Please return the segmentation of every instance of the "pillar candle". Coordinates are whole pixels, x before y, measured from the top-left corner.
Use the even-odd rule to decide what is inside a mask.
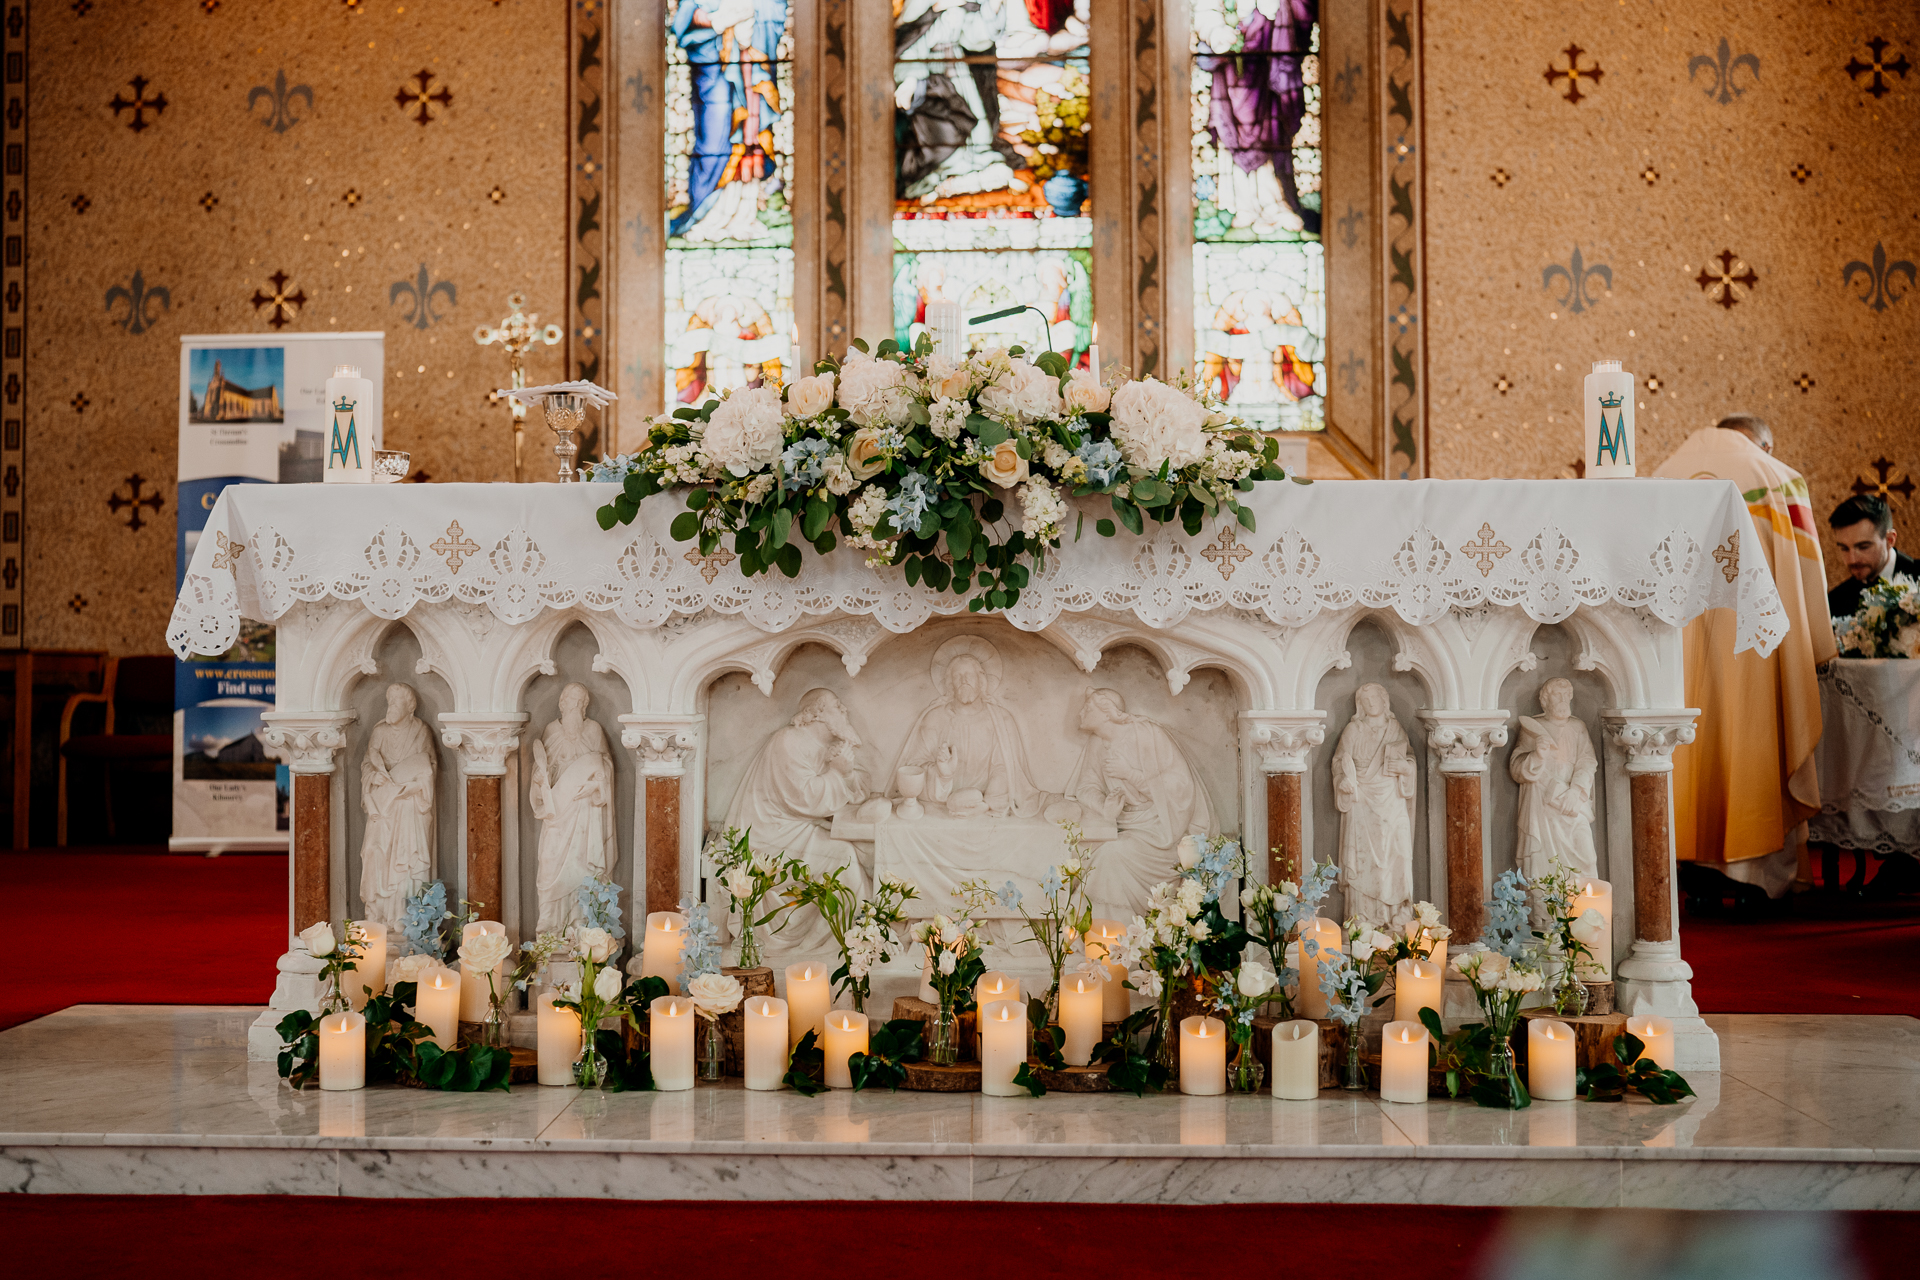
[[[430,1028],[432,1041],[446,1052],[457,1048],[459,997],[462,981],[460,974],[444,967],[436,967],[418,984],[415,1012],[418,1020]]]
[[[1426,1103],[1428,1096],[1430,1038],[1424,1027],[1415,1022],[1395,1021],[1384,1026],[1382,1037],[1381,1096],[1384,1101],[1403,1103]]]
[[[926,323],[933,341],[935,352],[946,360],[957,363],[965,360],[967,356],[966,319],[963,305],[959,302],[936,300],[926,303]]]
[[[486,972],[473,972],[462,959],[459,968],[462,978],[459,1020],[470,1022],[483,1022],[486,1017],[491,993]],[[474,921],[464,925],[462,931],[462,944],[481,934],[506,935],[505,925],[495,921]],[[506,987],[504,979],[510,956],[495,967],[492,990],[504,995]]]
[[[1395,964],[1395,988],[1394,1021],[1420,1023],[1419,1010],[1430,1007],[1438,1016],[1444,1008],[1443,997],[1444,969],[1430,961],[1406,959]]]
[[[1606,925],[1599,940],[1589,947],[1591,954],[1576,967],[1577,976],[1584,981],[1607,982],[1612,981],[1612,928],[1613,918],[1612,885],[1606,881],[1588,879],[1581,882],[1569,909],[1577,920],[1587,909],[1597,910]]]
[[[554,1008],[553,1003],[559,993],[549,990],[540,994],[535,1001],[537,1039],[537,1081],[540,1085],[563,1086],[573,1082],[572,1065],[579,1056],[582,1045],[582,1034],[579,1014],[573,1010]]]
[[[1576,1098],[1576,1036],[1569,1024],[1556,1020],[1535,1018],[1528,1021],[1528,1091],[1534,1099],[1548,1101],[1568,1101]]]
[[[1626,1031],[1639,1039],[1644,1043],[1643,1057],[1649,1058],[1662,1069],[1673,1070],[1676,1058],[1672,1023],[1669,1018],[1656,1015],[1645,1015],[1627,1018]]]
[[[1059,999],[1059,1021],[1065,1037],[1063,1053],[1066,1062],[1073,1066],[1089,1065],[1093,1048],[1101,1039],[1105,988],[1110,984],[1096,977],[1081,974],[1062,981]]]
[[[824,1042],[825,1064],[825,1082],[829,1088],[848,1089],[852,1087],[849,1059],[853,1053],[867,1053],[869,1046],[869,1019],[864,1013],[838,1009],[826,1014]]]
[[[795,1047],[809,1030],[816,1032],[816,1044],[820,1043],[824,1035],[824,1019],[830,1007],[831,991],[829,979],[830,969],[822,962],[804,962],[786,967],[789,1048]]]
[[[651,1001],[649,1023],[650,1061],[656,1089],[662,1091],[677,1091],[693,1089],[695,1080],[694,1050],[696,1015],[694,1002],[689,997],[668,995]]]
[[[363,954],[356,964],[356,969],[347,975],[347,985],[352,988],[350,994],[355,1011],[361,1009],[368,998],[366,988],[377,994],[386,991],[386,967],[388,951],[388,933],[386,924],[374,922],[356,922],[356,927],[363,931]]]
[[[1447,939],[1434,940],[1423,932],[1423,942],[1427,949],[1426,959],[1444,974],[1446,970]]]
[[[1275,1098],[1294,1100],[1312,1100],[1318,1098],[1320,1066],[1320,1038],[1318,1025],[1311,1020],[1300,1019],[1277,1024],[1271,1031],[1272,1093]]]
[[[670,988],[676,985],[682,966],[681,955],[686,936],[686,918],[677,912],[654,912],[647,915],[642,957],[641,977],[658,976],[668,982]]]
[[[357,366],[339,365],[323,384],[330,424],[323,478],[324,482],[371,482],[372,453],[380,444],[377,425],[371,418],[374,390],[372,381],[363,377]]]
[[[1021,1064],[1025,1062],[1027,1045],[1026,1033],[1027,1021],[1024,1006],[1016,1000],[999,1000],[982,1006],[980,1013],[981,1040],[982,1092],[990,1096],[1015,1096],[1025,1091],[1013,1082]]]
[[[1018,1003],[1022,1000],[1020,983],[1003,972],[988,970],[976,982],[975,995],[976,1009],[984,1010],[988,1004],[998,1001],[1010,1001]],[[976,1051],[982,1051],[984,1043],[984,1033],[976,1029]],[[1025,1024],[1024,1013],[1021,1021]]]
[[[1204,1016],[1189,1016],[1180,1022],[1179,1087],[1182,1094],[1209,1096],[1225,1093],[1227,1031],[1223,1020]]]
[[[359,1012],[348,1012],[329,1015],[320,1020],[318,1032],[320,1089],[334,1091],[357,1090],[365,1087],[366,1053],[366,1020]]]
[[[1584,478],[1631,478],[1635,476],[1635,376],[1623,370],[1619,360],[1600,360],[1593,363],[1592,370],[1584,380]]]
[[[1101,359],[1098,338],[1098,328],[1097,321],[1092,325],[1089,352],[1089,367],[1098,378],[1101,368]]]
[[[1321,917],[1302,927],[1301,938],[1290,947],[1290,961],[1299,973],[1297,1007],[1304,1016],[1318,1019],[1328,1016],[1325,996],[1320,987],[1321,976],[1318,969],[1318,960],[1343,949],[1343,932],[1338,922]],[[1316,940],[1320,949],[1311,963],[1305,958],[1303,943],[1308,939]]]
[[[788,1006],[785,1000],[760,995],[746,1001],[744,1007],[744,1085],[749,1090],[775,1090],[780,1088],[790,1060]]]
[[[1127,974],[1126,966],[1108,961],[1113,946],[1126,937],[1126,927],[1118,921],[1097,919],[1091,921],[1089,934],[1084,943],[1084,951],[1089,960],[1102,964],[1108,975],[1108,981],[1103,984],[1103,1021],[1121,1022],[1129,1015],[1129,992],[1124,984]]]

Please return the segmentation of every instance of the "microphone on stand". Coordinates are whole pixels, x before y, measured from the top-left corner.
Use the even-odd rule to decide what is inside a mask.
[[[969,322],[973,326],[1014,316],[1024,311],[1031,311],[1042,319],[1043,329],[1043,345],[1048,351],[1052,351],[1050,340],[1051,323],[1040,309],[1031,305],[1017,305],[972,318]]]

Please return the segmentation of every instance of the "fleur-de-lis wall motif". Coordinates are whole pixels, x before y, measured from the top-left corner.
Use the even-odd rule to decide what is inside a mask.
[[[1722,36],[1715,55],[1697,55],[1688,60],[1689,82],[1693,83],[1700,70],[1711,72],[1715,80],[1705,89],[1706,97],[1723,105],[1732,103],[1736,97],[1745,95],[1746,89],[1735,84],[1735,73],[1745,67],[1756,82],[1760,76],[1760,60],[1752,52],[1732,56],[1730,42]]]
[[[435,307],[432,301],[436,295],[443,295],[448,306],[457,306],[457,288],[452,282],[443,280],[431,282],[429,267],[422,262],[414,279],[394,282],[390,288],[390,306],[396,303],[403,297],[411,298],[411,305],[404,319],[418,329],[425,329],[445,318]]]
[[[143,271],[135,270],[127,286],[115,285],[107,290],[105,296],[106,310],[111,314],[117,301],[124,300],[128,305],[126,317],[116,322],[130,334],[142,334],[156,323],[159,315],[151,309],[156,302],[161,310],[170,310],[171,302],[170,291],[163,287],[149,287],[144,280]]]
[[[1542,270],[1542,289],[1551,289],[1557,277],[1564,285],[1556,300],[1572,314],[1579,314],[1598,305],[1601,297],[1589,289],[1589,282],[1596,278],[1602,281],[1605,289],[1610,290],[1613,282],[1610,267],[1604,264],[1587,264],[1578,245],[1572,251],[1569,265],[1551,264]]]
[[[1856,275],[1865,274],[1869,288],[1863,293],[1856,291],[1854,295],[1876,312],[1884,312],[1890,304],[1899,302],[1916,283],[1916,264],[1908,260],[1889,260],[1882,243],[1876,242],[1871,263],[1859,260],[1850,261],[1843,268],[1843,285],[1851,288]],[[1894,282],[1900,276],[1905,277],[1906,287],[1896,289]]]
[[[1365,219],[1365,210],[1356,209],[1350,202],[1346,211],[1336,222],[1341,231],[1343,241],[1346,247],[1353,248],[1357,244],[1359,224]]]
[[[1341,70],[1335,73],[1334,80],[1335,87],[1344,105],[1351,105],[1361,85],[1364,68],[1349,56],[1345,65]]]
[[[270,116],[265,122],[275,133],[285,133],[304,118],[293,115],[290,108],[291,99],[304,97],[309,112],[314,108],[314,95],[311,86],[303,84],[289,87],[283,69],[277,71],[274,84],[270,89],[265,85],[252,87],[248,96],[248,109],[250,114],[262,99],[267,99],[272,109]]]

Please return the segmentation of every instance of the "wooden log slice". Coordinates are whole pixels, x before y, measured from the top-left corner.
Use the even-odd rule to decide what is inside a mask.
[[[1611,1014],[1616,1011],[1615,998],[1615,984],[1611,982],[1591,982],[1586,984],[1589,997],[1587,1016],[1599,1016]]]
[[[924,1061],[905,1063],[906,1079],[901,1086],[904,1090],[947,1093],[962,1092],[979,1092],[981,1085],[981,1069],[978,1063],[959,1063],[949,1066],[943,1066]]]
[[[1050,1092],[1072,1093],[1110,1092],[1113,1087],[1108,1077],[1108,1065],[1069,1066],[1056,1070],[1041,1066],[1036,1059],[1029,1059],[1029,1069]]]

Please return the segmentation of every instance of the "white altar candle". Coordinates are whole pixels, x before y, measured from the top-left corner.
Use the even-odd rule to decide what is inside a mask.
[[[1626,1024],[1627,1032],[1640,1039],[1644,1045],[1643,1057],[1649,1058],[1662,1069],[1673,1070],[1676,1058],[1672,1021],[1666,1017],[1655,1015],[1629,1017]]]
[[[1584,477],[1593,479],[1610,478],[1631,478],[1635,476],[1635,376],[1623,370],[1619,360],[1593,361],[1592,370],[1584,380]]]
[[[864,1013],[838,1009],[827,1014],[825,1021],[825,1082],[829,1088],[848,1089],[852,1087],[849,1059],[853,1053],[867,1053],[869,1046],[869,1019]]]
[[[831,1002],[830,969],[822,962],[804,962],[786,967],[789,1048],[795,1047],[809,1030],[816,1033],[816,1046],[821,1044],[824,1034],[824,1020]]]
[[[1570,1025],[1557,1020],[1536,1018],[1528,1020],[1528,1091],[1535,1100],[1566,1101],[1576,1098],[1576,1036]]]
[[[537,1081],[539,1085],[564,1086],[573,1082],[572,1067],[582,1048],[582,1034],[579,1014],[575,1010],[555,1008],[553,1004],[559,992],[549,990],[539,994],[535,1001],[537,1044]]]
[[[694,1041],[697,1018],[693,1001],[688,997],[669,995],[651,1001],[649,1023],[650,1061],[656,1089],[662,1091],[692,1090],[695,1080]]]
[[[1092,1050],[1102,1037],[1104,990],[1108,983],[1098,978],[1082,974],[1062,981],[1059,999],[1059,1020],[1065,1039],[1063,1054],[1066,1062],[1073,1066],[1089,1065]]]
[[[966,359],[968,346],[965,329],[966,325],[965,309],[960,302],[936,300],[928,302],[926,309],[926,322],[936,353],[946,360],[958,363]]]
[[[1272,1095],[1277,1098],[1292,1100],[1312,1100],[1318,1098],[1320,1067],[1320,1038],[1318,1025],[1311,1020],[1300,1019],[1277,1024],[1271,1031]]]
[[[988,1004],[998,1001],[1022,1002],[1020,982],[1000,971],[988,970],[976,982],[975,995],[976,1011],[984,1011]],[[984,1031],[976,1026],[976,1053],[984,1052]],[[1021,1021],[1025,1025],[1024,1013]]]
[[[1415,1022],[1395,1021],[1385,1025],[1382,1036],[1381,1096],[1384,1101],[1400,1103],[1426,1103],[1428,1096],[1430,1038],[1424,1027]]]
[[[432,1041],[443,1050],[450,1051],[457,1048],[459,997],[462,980],[460,974],[444,967],[435,967],[418,983],[415,1012],[417,1019],[430,1028]]]
[[[1190,1016],[1180,1022],[1179,1087],[1180,1093],[1201,1096],[1224,1094],[1226,1085],[1226,1054],[1227,1036],[1224,1022],[1216,1017]]]
[[[1445,970],[1430,961],[1406,959],[1395,964],[1395,988],[1394,1021],[1420,1023],[1419,1010],[1430,1007],[1438,1016],[1444,1007],[1442,995]]]
[[[1303,1016],[1320,1020],[1328,1016],[1326,998],[1320,987],[1321,976],[1318,969],[1318,960],[1329,958],[1329,953],[1342,951],[1344,935],[1339,922],[1321,917],[1302,927],[1301,936],[1290,948],[1290,962],[1299,974],[1296,1007]],[[1310,939],[1316,941],[1320,947],[1314,958],[1308,961],[1304,954],[1304,942]]]
[[[366,1018],[356,1011],[329,1015],[321,1019],[317,1033],[319,1044],[319,1088],[332,1091],[357,1090],[365,1087],[366,1055]]]
[[[1100,376],[1101,366],[1101,360],[1098,339],[1098,328],[1097,321],[1092,325],[1089,352],[1089,365],[1096,378]]]
[[[372,381],[362,377],[358,366],[338,365],[323,384],[329,424],[323,481],[329,483],[342,482],[371,483],[372,452],[380,445],[378,427],[372,418],[374,390]]]
[[[682,951],[686,938],[686,918],[678,912],[653,912],[647,916],[642,955],[642,977],[656,976],[665,980],[671,989],[676,986],[682,967]]]
[[[504,979],[510,957],[499,962],[494,971],[491,992],[486,971],[472,971],[464,960],[458,961],[461,977],[460,1020],[468,1022],[482,1022],[486,1019],[491,993],[497,991],[504,997],[506,986]],[[462,945],[481,934],[506,935],[505,925],[495,921],[474,921],[464,925],[462,931]]]
[[[1102,964],[1109,978],[1103,985],[1103,1020],[1109,1022],[1123,1022],[1130,1012],[1129,991],[1124,984],[1127,974],[1126,965],[1108,961],[1113,947],[1126,937],[1126,927],[1118,921],[1097,919],[1091,921],[1089,934],[1084,941],[1083,949],[1089,960]]]
[[[1001,1000],[982,1006],[980,1011],[982,1092],[990,1096],[1015,1096],[1024,1091],[1012,1082],[1027,1054],[1025,1007],[1015,1000]]]
[[[386,988],[386,967],[388,951],[388,933],[386,924],[374,922],[355,922],[357,928],[363,931],[362,955],[356,962],[356,969],[346,975],[352,1006],[356,1011],[363,1008],[368,998],[367,989],[376,995],[384,993]]]
[[[744,1085],[749,1090],[775,1090],[780,1088],[790,1060],[787,1002],[773,997],[759,996],[747,1000],[744,1005]]]
[[[1612,944],[1613,896],[1611,883],[1596,879],[1587,879],[1580,882],[1570,909],[1576,921],[1588,908],[1597,911],[1605,923],[1600,939],[1589,947],[1591,954],[1576,966],[1576,975],[1584,981],[1607,982],[1612,981]]]

